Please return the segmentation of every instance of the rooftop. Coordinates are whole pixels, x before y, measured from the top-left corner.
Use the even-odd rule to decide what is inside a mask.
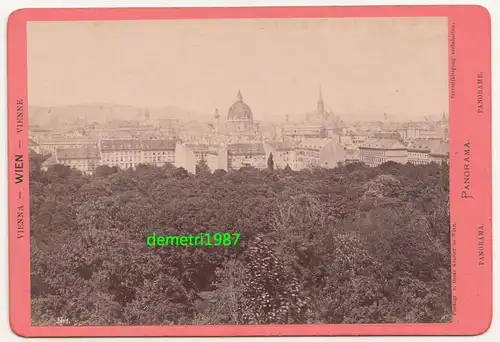
[[[360,148],[367,149],[374,149],[393,150],[397,150],[406,149],[405,145],[403,144],[399,141],[395,139],[382,139],[372,138],[367,140],[366,140]]]
[[[270,146],[271,146],[278,151],[288,151],[293,150],[295,144],[293,140],[285,140],[281,141],[272,141],[268,142]]]
[[[307,139],[303,139],[299,144],[299,147],[306,148],[321,148],[334,141],[334,140],[327,138],[305,138]]]
[[[78,159],[100,159],[100,154],[98,148],[68,148],[64,149],[57,149],[56,152],[57,160]]]
[[[427,139],[416,139],[409,142],[407,147],[408,151],[423,152],[429,152],[439,144],[440,144],[440,141]]]
[[[52,156],[47,159],[47,160],[43,162],[41,166],[44,167],[53,166],[51,165],[56,165],[57,163],[56,157],[53,154]]]
[[[144,150],[157,150],[155,151],[164,150],[175,150],[176,145],[176,141],[174,140],[166,140],[154,139],[150,139],[148,140],[141,140],[142,144]]]
[[[265,154],[264,145],[261,143],[233,143],[227,145],[228,152],[232,154]]]
[[[110,151],[131,150],[142,150],[142,142],[141,140],[129,139],[113,139],[111,140],[102,140],[101,143],[101,150],[104,151]]]
[[[429,155],[434,156],[448,156],[449,154],[449,144],[447,143],[443,143],[441,142],[434,147],[429,154]]]

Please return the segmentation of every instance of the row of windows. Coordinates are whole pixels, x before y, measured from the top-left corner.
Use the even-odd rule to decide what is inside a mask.
[[[428,154],[426,153],[420,153],[412,152],[408,152],[408,156],[423,157],[424,157],[424,158],[428,156]]]
[[[110,158],[103,158],[103,161],[106,162],[113,162],[122,161],[120,162],[129,161],[138,161],[141,159],[139,158],[134,158],[130,157],[126,158],[123,157],[119,158],[114,157]]]
[[[315,164],[319,163],[319,159],[317,158],[308,158],[298,157],[297,160],[299,162],[304,162],[313,163],[317,163]],[[312,161],[314,162],[311,162]]]
[[[378,155],[376,156],[385,155],[385,151],[379,150],[372,150],[368,151],[362,150],[361,149],[360,154],[368,156],[373,155]]]
[[[415,165],[421,165],[430,163],[430,161],[428,160],[409,160],[409,162]]]
[[[87,159],[79,159],[77,160],[68,160],[64,161],[64,164],[69,165],[85,164],[89,164],[91,162]]]
[[[86,164],[79,164],[77,165],[71,166],[79,170],[84,171],[95,169],[95,166],[90,165]]]
[[[385,158],[378,157],[374,157],[368,156],[370,157],[362,156],[361,157],[361,161],[369,163],[379,163],[381,164],[387,161],[387,159]]]
[[[301,155],[315,157],[319,157],[319,152],[311,151],[297,151],[297,155]]]
[[[264,157],[248,156],[230,156],[230,154],[227,158],[229,159],[227,160],[234,160],[243,159],[247,159],[262,160],[266,158]]]

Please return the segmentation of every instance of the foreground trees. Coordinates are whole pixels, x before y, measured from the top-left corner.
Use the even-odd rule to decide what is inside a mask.
[[[160,168],[145,166],[123,171],[103,167],[91,178],[59,164],[44,172],[33,166],[30,175],[31,206],[32,312],[34,324],[106,325],[111,324],[235,324],[314,323],[435,322],[448,321],[451,308],[450,280],[448,167],[431,164],[418,166],[387,163],[377,168],[356,165],[296,172],[289,170],[260,171],[250,168],[229,172],[204,172],[195,177],[170,166]],[[202,232],[241,233],[240,241],[237,247],[148,247],[144,239],[153,232],[163,235],[198,234]]]

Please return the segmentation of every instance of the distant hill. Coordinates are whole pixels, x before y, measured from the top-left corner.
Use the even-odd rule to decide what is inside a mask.
[[[193,112],[186,109],[173,106],[166,106],[168,107],[154,108],[150,108],[149,111],[151,120],[166,119],[170,119],[182,121],[201,120],[205,120],[210,117],[206,115],[201,115],[198,113]]]
[[[90,103],[86,104],[54,107],[38,106],[29,106],[28,111],[29,125],[40,125],[49,126],[56,123],[83,122],[104,122],[110,119],[131,120],[144,120],[147,112],[149,112],[150,120],[154,121],[158,119],[174,119],[184,121],[203,117],[184,109],[171,106],[159,108],[143,108],[125,105],[102,103]]]

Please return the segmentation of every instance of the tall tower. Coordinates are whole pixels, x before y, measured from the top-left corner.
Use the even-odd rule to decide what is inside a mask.
[[[218,133],[219,133],[219,120],[220,116],[218,110],[219,109],[215,109],[214,117],[215,119],[215,132]]]
[[[324,106],[324,104],[322,96],[322,90],[320,86],[319,91],[319,98],[317,104],[317,111],[318,113],[323,115],[325,111]]]

